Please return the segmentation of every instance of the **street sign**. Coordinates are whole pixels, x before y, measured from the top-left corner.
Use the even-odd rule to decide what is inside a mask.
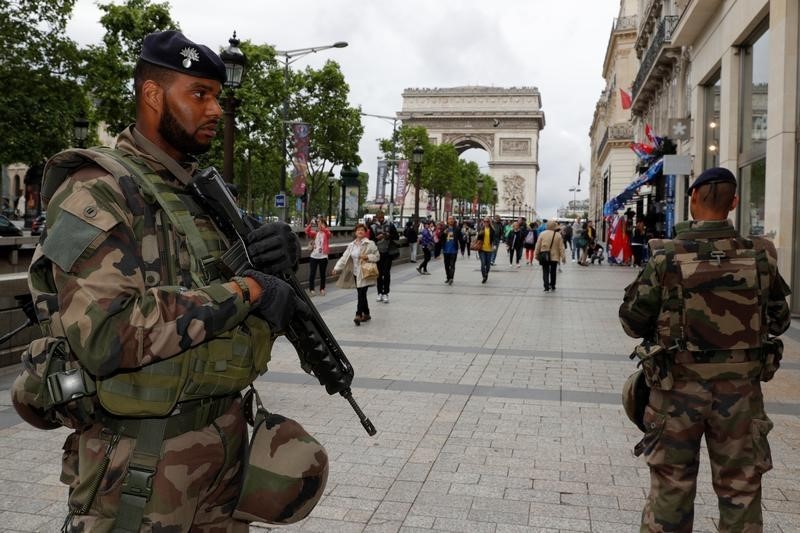
[[[686,155],[665,155],[663,159],[663,175],[688,175],[691,173],[692,165],[691,157]]]
[[[669,136],[673,141],[685,141],[690,139],[690,123],[689,119],[682,119],[670,118],[668,122]]]
[[[284,194],[276,194],[274,198],[274,204],[275,208],[285,208],[286,206],[286,195]]]

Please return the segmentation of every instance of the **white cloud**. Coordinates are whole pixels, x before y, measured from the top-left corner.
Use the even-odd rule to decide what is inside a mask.
[[[620,0],[498,0],[491,2],[472,0],[406,0],[402,2],[386,0],[297,0],[293,2],[230,0],[224,3],[207,0],[170,0],[172,17],[190,38],[213,47],[224,45],[235,29],[240,38],[288,49],[349,41],[348,48],[324,51],[298,60],[294,68],[322,65],[329,57],[339,62],[351,89],[351,102],[374,114],[393,115],[402,108],[401,90],[408,87],[443,87],[467,85],[536,86],[540,89],[547,124],[540,137],[540,171],[537,211],[546,216],[553,216],[556,208],[573,198],[567,189],[575,183],[579,163],[589,167],[589,129],[596,101],[603,86],[602,63],[613,18],[617,15]],[[101,41],[100,12],[92,0],[77,0],[69,33],[83,45]],[[364,117],[365,132],[361,144],[362,169],[374,176],[378,151],[375,139],[391,135],[390,122]]]

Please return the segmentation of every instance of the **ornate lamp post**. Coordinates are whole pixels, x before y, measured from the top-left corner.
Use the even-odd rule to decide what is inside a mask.
[[[227,89],[224,101],[224,152],[223,175],[225,182],[233,183],[234,173],[234,163],[235,111],[237,103],[234,93],[241,85],[244,72],[246,59],[239,47],[240,42],[236,37],[236,31],[229,41],[229,46],[219,54],[225,64],[227,77],[225,84]]]
[[[333,48],[343,48],[348,46],[348,42],[341,41],[328,45],[302,48],[289,50],[275,50],[276,56],[282,56],[284,61],[284,87],[285,95],[282,108],[282,124],[281,131],[283,158],[283,163],[281,166],[281,189],[280,193],[285,195],[288,189],[287,174],[287,132],[286,127],[289,120],[289,84],[290,80],[289,75],[289,65],[304,56],[313,53]],[[287,200],[284,205],[283,220],[289,222],[289,203]]]
[[[496,216],[496,206],[498,198],[498,190],[496,186],[494,186],[492,190],[492,195],[493,193],[492,199],[493,203],[492,208],[492,216]]]
[[[516,196],[514,196],[511,198],[512,210],[512,219],[515,218],[515,209],[517,204],[517,200]]]
[[[332,194],[334,186],[338,181],[332,169],[328,175],[328,184],[329,188],[328,203],[328,226],[332,226]]]
[[[478,201],[477,206],[477,212],[476,216],[478,219],[482,216],[481,211],[481,199],[484,182],[483,178],[479,177],[476,182],[477,188],[477,197]]]
[[[73,129],[74,137],[76,143],[79,148],[84,148],[85,142],[88,136],[89,122],[85,117],[81,117],[74,120],[73,123],[74,131]]]
[[[420,193],[421,183],[422,163],[424,154],[424,150],[421,145],[417,144],[413,150],[412,156],[412,160],[414,164],[415,180],[414,216],[415,225],[419,225],[419,211]]]

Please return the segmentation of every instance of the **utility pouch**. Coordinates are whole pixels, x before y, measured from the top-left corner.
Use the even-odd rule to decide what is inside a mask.
[[[780,366],[780,361],[782,360],[783,348],[783,343],[781,339],[773,337],[764,341],[762,348],[762,365],[760,377],[761,381],[766,382],[770,381],[774,376]]]
[[[639,361],[638,365],[642,367],[647,385],[652,388],[664,390],[672,390],[674,382],[673,376],[671,371],[672,365],[672,357],[669,351],[668,351],[659,344],[648,341],[644,341],[636,346],[633,352],[630,356],[631,360],[638,357]]]

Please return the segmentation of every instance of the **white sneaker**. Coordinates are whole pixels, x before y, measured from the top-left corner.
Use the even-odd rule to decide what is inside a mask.
[[[577,261],[574,259],[572,259],[572,262],[574,263]]]
[[[389,298],[388,294],[384,294],[383,297],[383,303],[389,304]]]
[[[384,295],[379,293],[376,298],[376,302],[382,302],[383,300]]]

